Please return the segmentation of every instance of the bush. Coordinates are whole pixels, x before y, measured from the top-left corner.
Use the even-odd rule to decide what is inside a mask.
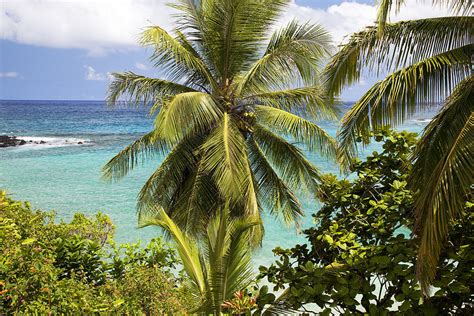
[[[352,314],[386,315],[397,310],[405,314],[434,314],[445,315],[454,314],[473,315],[473,265],[474,261],[472,228],[474,219],[472,203],[466,203],[465,219],[456,223],[441,257],[432,297],[424,300],[415,276],[416,255],[419,241],[411,238],[412,226],[413,192],[408,189],[406,180],[411,166],[408,158],[415,143],[415,135],[410,133],[384,133],[375,135],[376,141],[384,141],[382,153],[375,152],[364,161],[355,161],[351,168],[356,176],[353,180],[339,180],[333,175],[326,175],[318,193],[320,200],[324,203],[320,211],[314,216],[315,226],[304,232],[309,244],[297,245],[291,249],[275,249],[274,253],[279,256],[279,260],[269,267],[261,267],[261,278],[266,277],[276,290],[287,288],[280,303],[289,308],[299,309],[310,303],[317,304],[325,316],[333,313]]]
[[[139,244],[115,246],[112,240],[114,229],[110,219],[102,214],[97,214],[93,219],[77,213],[71,222],[55,223],[54,213],[32,210],[29,204],[14,201],[7,197],[5,192],[0,192],[0,248],[2,255],[0,259],[0,314],[23,313],[53,314],[94,313],[143,314],[184,313],[188,304],[188,295],[180,285],[182,276],[178,278],[172,273],[178,263],[174,250],[165,245],[161,239],[156,239],[143,249]]]

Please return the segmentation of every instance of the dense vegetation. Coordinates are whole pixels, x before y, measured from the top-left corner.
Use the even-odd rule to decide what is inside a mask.
[[[474,272],[472,268],[474,264],[473,241],[474,203],[465,201],[464,219],[456,222],[445,248],[441,255],[437,274],[434,280],[433,296],[422,301],[422,292],[415,277],[416,259],[419,243],[412,235],[414,222],[413,215],[414,195],[407,185],[411,165],[409,157],[415,146],[414,134],[403,132],[399,133],[379,133],[374,136],[376,140],[384,143],[382,152],[374,152],[363,161],[356,161],[350,166],[357,178],[339,180],[335,175],[326,175],[318,191],[318,197],[324,204],[314,217],[315,225],[304,232],[309,244],[297,245],[291,249],[274,249],[275,254],[279,256],[279,260],[269,267],[261,267],[261,274],[274,284],[275,290],[286,289],[279,301],[279,307],[298,309],[310,303],[315,303],[322,309],[322,315],[343,313],[352,315],[357,314],[384,315],[391,311],[397,310],[406,314],[426,315],[470,315],[474,312],[473,283]]]
[[[145,247],[129,244],[116,246],[111,239],[114,231],[112,224],[107,216],[98,214],[92,219],[77,213],[70,223],[56,223],[54,214],[32,209],[28,203],[16,202],[7,197],[5,192],[0,192],[0,314],[79,314],[100,312],[132,314],[161,314],[165,312],[183,313],[192,303],[186,291],[178,285],[184,281],[176,278],[172,272],[178,263],[174,250],[163,243],[161,239],[155,239]]]

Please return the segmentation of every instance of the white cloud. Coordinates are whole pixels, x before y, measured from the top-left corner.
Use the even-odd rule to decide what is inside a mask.
[[[16,72],[0,72],[0,78],[15,78],[19,76],[20,75]]]
[[[171,29],[173,23],[171,15],[173,10],[165,5],[171,0],[0,0],[0,38],[27,44],[61,48],[74,48],[85,49],[92,55],[103,55],[112,50],[116,51],[137,47],[137,40],[141,31],[148,25],[159,25],[167,29]],[[373,23],[376,16],[376,6],[354,2],[342,2],[324,9],[317,9],[301,6],[292,1],[282,19],[282,23],[295,18],[304,21],[310,21],[320,23],[330,31],[336,43],[340,43],[345,36],[364,27]],[[402,6],[401,12],[393,20],[409,19],[436,16],[448,15],[447,8],[432,7],[431,1],[419,2],[415,0],[408,0],[406,6]]]
[[[96,71],[92,66],[85,66],[83,67],[87,70],[86,71],[85,79],[91,81],[103,81],[107,79],[108,73],[106,74],[101,73]]]
[[[166,28],[170,28],[170,16],[172,9],[166,6],[167,0],[41,0],[0,0],[0,38],[27,44],[58,48],[74,48],[85,49],[92,55],[102,55],[111,50],[129,49],[135,47],[140,33],[147,26],[157,24]]]
[[[144,64],[139,62],[138,61],[135,65],[137,69],[142,70],[148,70],[148,67]]]

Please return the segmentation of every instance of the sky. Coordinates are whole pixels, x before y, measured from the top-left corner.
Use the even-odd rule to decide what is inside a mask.
[[[101,100],[105,98],[111,72],[131,71],[148,76],[159,76],[148,60],[152,50],[138,46],[137,42],[140,32],[148,26],[157,25],[171,31],[173,24],[172,9],[166,5],[171,0],[0,0],[0,99],[31,100]],[[300,21],[318,23],[324,26],[331,34],[335,45],[340,45],[352,33],[374,23],[376,15],[376,3],[372,0],[343,1],[335,0],[292,0],[277,24],[283,25],[295,18]],[[446,8],[432,6],[430,1],[407,0],[407,3],[398,14],[391,13],[391,21],[450,15]],[[357,100],[377,79],[365,76],[359,83],[345,89],[341,99],[348,101]]]

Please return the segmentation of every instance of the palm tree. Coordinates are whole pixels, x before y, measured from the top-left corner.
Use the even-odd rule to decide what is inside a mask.
[[[471,1],[461,0],[434,1],[448,4],[459,16],[454,16],[405,21],[396,23],[385,23],[392,4],[392,0],[383,0],[379,7],[378,26],[369,27],[361,32],[353,34],[349,40],[332,59],[326,70],[328,88],[331,94],[338,94],[343,87],[359,80],[363,69],[369,72],[378,74],[383,70],[395,71],[370,88],[342,119],[342,126],[338,134],[341,147],[352,156],[356,154],[355,140],[360,136],[365,144],[369,141],[369,131],[385,126],[393,126],[399,124],[416,113],[431,108],[435,104],[444,103],[438,113],[425,129],[414,155],[414,166],[410,181],[412,187],[417,194],[415,203],[416,233],[420,239],[417,267],[417,274],[425,293],[428,293],[429,285],[435,276],[438,258],[442,247],[447,238],[449,227],[453,220],[462,216],[463,205],[474,179],[474,97],[472,91],[474,80],[471,70],[471,57],[474,51],[472,40],[474,25],[474,17],[468,15]],[[396,0],[397,9],[403,4],[404,0]]]
[[[199,303],[189,312],[193,313],[221,315],[223,303],[234,296],[238,291],[248,288],[255,279],[251,262],[251,248],[248,242],[250,228],[261,224],[258,220],[250,218],[240,219],[230,217],[228,206],[221,211],[216,212],[216,216],[210,220],[201,232],[203,234],[198,238],[187,234],[180,229],[166,213],[163,209],[158,209],[154,216],[140,219],[141,226],[155,225],[161,227],[169,234],[176,245],[177,250],[183,264],[184,269],[189,278],[189,283],[186,285]]]
[[[110,104],[119,104],[121,97],[136,104],[154,102],[149,114],[155,115],[154,129],[124,149],[106,164],[103,170],[105,178],[115,180],[122,178],[143,160],[166,155],[161,164],[146,182],[139,193],[137,206],[139,213],[152,212],[161,206],[183,231],[197,233],[196,228],[224,203],[228,202],[232,216],[259,217],[263,207],[288,223],[297,223],[303,211],[294,191],[304,189],[314,192],[319,176],[319,170],[307,160],[296,142],[327,157],[335,157],[337,143],[313,120],[336,118],[336,107],[326,102],[324,89],[319,78],[321,60],[328,54],[331,39],[321,26],[293,21],[268,36],[288,0],[181,0],[171,6],[177,10],[176,28],[172,34],[157,26],[146,29],[143,33],[141,44],[155,48],[151,58],[163,78],[149,78],[129,72],[113,74],[108,99]],[[254,241],[260,242],[263,231],[261,226],[254,228]]]

